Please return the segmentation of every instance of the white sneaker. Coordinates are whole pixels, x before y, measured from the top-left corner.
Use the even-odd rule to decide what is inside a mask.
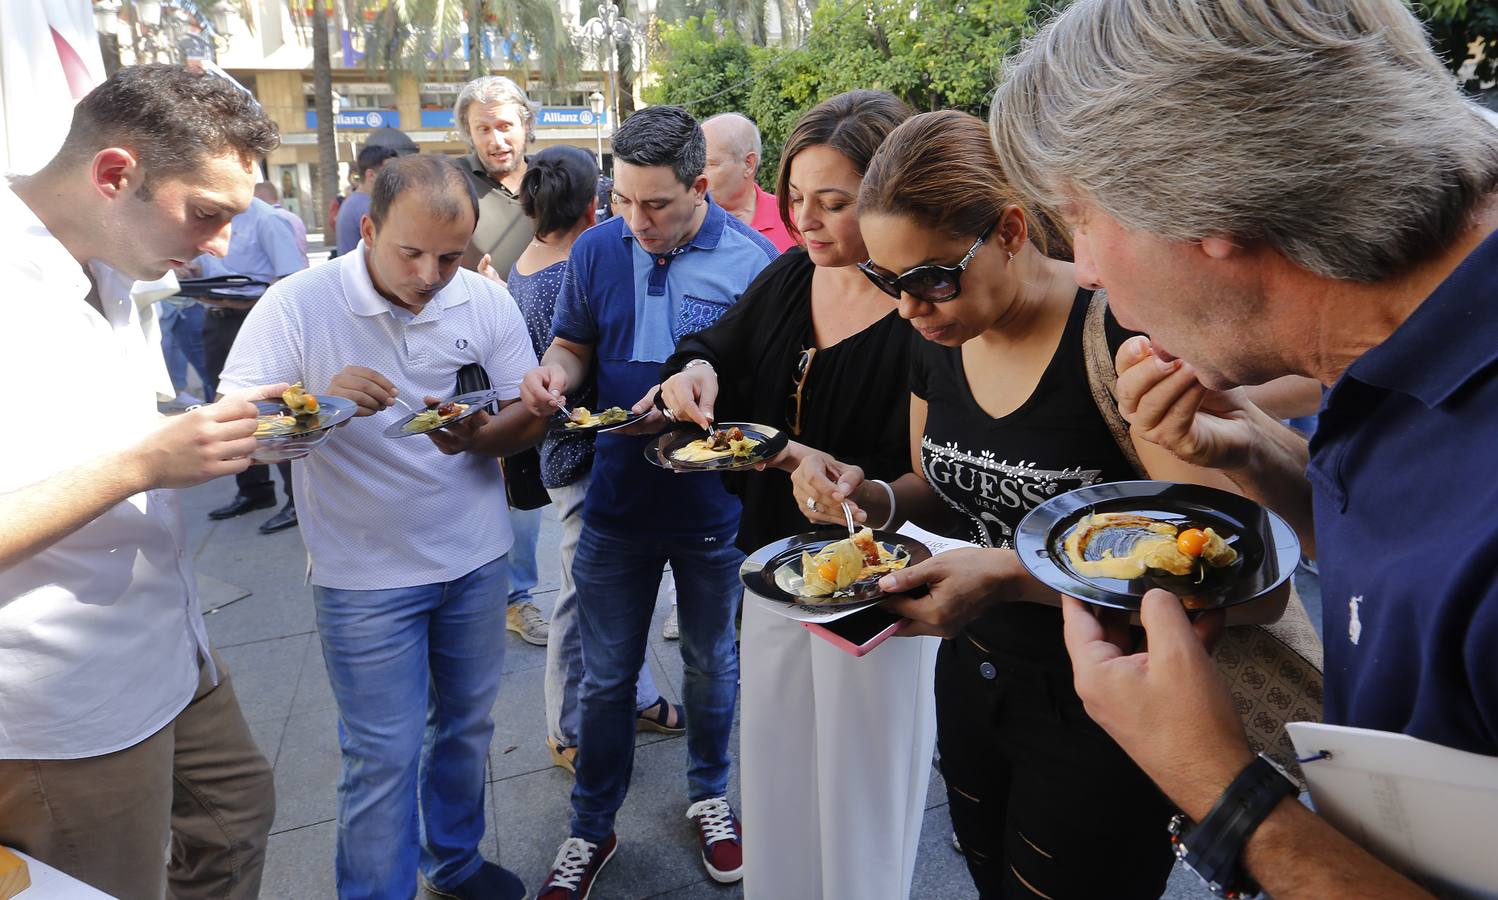
[[[534,603],[524,602],[508,606],[506,620],[507,630],[515,633],[528,643],[538,646],[547,646],[549,634],[549,626]]]

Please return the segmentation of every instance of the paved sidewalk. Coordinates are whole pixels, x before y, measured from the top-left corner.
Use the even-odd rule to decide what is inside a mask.
[[[243,709],[259,744],[275,768],[278,801],[262,895],[277,900],[334,898],[333,863],[339,759],[334,705],[315,629],[310,589],[304,584],[305,552],[297,529],[266,537],[255,530],[273,509],[222,522],[209,522],[206,513],[233,496],[233,479],[223,479],[182,493],[210,636],[232,670]],[[496,730],[490,753],[490,826],[483,853],[518,872],[534,895],[568,829],[571,775],[551,766],[544,743],[543,648],[531,646],[506,633],[505,675],[494,711]],[[708,879],[698,856],[693,828],[685,818],[685,741],[654,734],[638,737],[631,792],[618,821],[621,849],[594,890],[594,900],[741,898],[740,886],[720,886]],[[952,849],[944,786],[933,769],[913,897],[959,900],[977,897],[961,859]],[[659,640],[659,624],[667,610],[663,604],[657,611],[649,655],[658,683],[673,703],[680,701],[681,661],[675,643]],[[552,509],[546,509],[538,552],[542,582],[535,594],[539,606],[548,613],[555,594],[559,532]],[[1166,896],[1178,900],[1209,897],[1191,875],[1176,871]],[[737,803],[737,771],[730,794]]]

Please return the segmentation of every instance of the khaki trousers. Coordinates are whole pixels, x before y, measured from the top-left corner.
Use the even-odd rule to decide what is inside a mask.
[[[275,803],[271,768],[253,741],[224,664],[213,654],[221,681],[213,686],[204,666],[195,698],[169,725],[133,747],[98,757],[68,760],[0,760],[0,844],[11,846],[122,900],[159,900],[169,891],[172,898],[255,898],[258,894]]]

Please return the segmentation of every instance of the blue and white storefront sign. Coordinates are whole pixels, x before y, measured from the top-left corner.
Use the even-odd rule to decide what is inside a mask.
[[[387,127],[400,128],[400,117],[398,111],[387,109],[355,109],[340,111],[335,117],[335,124],[338,128],[361,129],[372,130]],[[317,113],[309,109],[306,113],[306,126],[309,130],[317,128]]]

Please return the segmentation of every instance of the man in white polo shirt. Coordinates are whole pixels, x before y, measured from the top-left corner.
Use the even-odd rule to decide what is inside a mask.
[[[249,205],[260,158],[279,144],[278,130],[254,101],[226,79],[176,66],[154,65],[122,69],[80,101],[62,150],[38,174],[0,181],[0,380],[13,395],[0,450],[0,844],[15,847],[116,897],[255,898],[259,889],[274,801],[270,767],[255,746],[224,668],[209,647],[173,490],[244,470],[254,448],[255,399],[277,395],[286,385],[236,392],[216,403],[169,419],[156,413],[154,379],[162,364],[159,348],[148,345],[128,290],[134,280],[154,280],[199,253],[225,253],[230,219]]]
[[[387,161],[375,182],[360,249],[272,285],[245,321],[222,376],[222,390],[272,380],[301,381],[310,391],[344,396],[359,405],[359,416],[293,470],[324,656],[339,710],[342,753],[336,869],[340,897],[408,899],[416,889],[418,869],[429,887],[448,897],[517,900],[526,893],[518,877],[481,857],[477,847],[484,833],[486,762],[503,656],[507,588],[502,558],[512,541],[499,460],[538,441],[546,425],[517,402],[520,378],[536,364],[522,316],[506,289],[458,265],[477,219],[477,197],[461,169],[445,156],[411,156]],[[427,437],[388,438],[385,429],[409,413],[395,398],[416,405],[453,396],[459,368],[481,366],[500,396],[499,414],[480,413]]]

